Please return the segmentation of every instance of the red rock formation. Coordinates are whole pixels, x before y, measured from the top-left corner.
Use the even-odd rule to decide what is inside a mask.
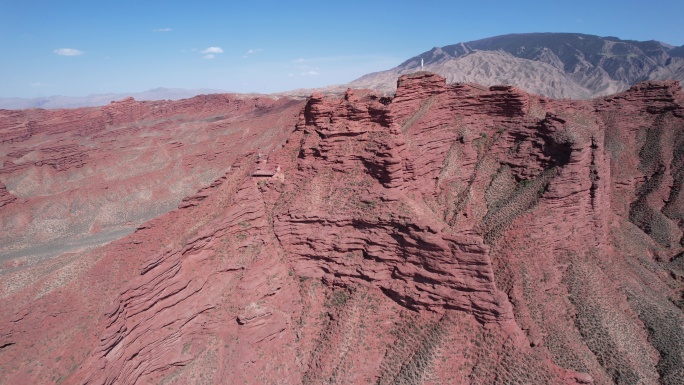
[[[512,87],[446,86],[443,78],[426,72],[401,78],[394,99],[378,98],[368,91],[350,89],[341,99],[313,95],[302,108],[295,126],[294,104],[279,102],[266,106],[228,102],[237,110],[253,114],[239,123],[264,136],[242,136],[257,143],[226,155],[216,155],[223,171],[180,202],[177,209],[137,226],[137,231],[98,249],[59,256],[30,266],[7,265],[0,281],[0,382],[85,384],[290,383],[317,384],[547,383],[552,384],[681,383],[684,354],[682,211],[681,188],[684,134],[683,96],[677,83],[646,83],[613,97],[592,101],[557,101],[526,94]],[[105,122],[133,127],[156,116],[156,110],[128,99],[100,110]],[[211,120],[214,98],[180,102],[173,109]],[[62,173],[84,168],[99,155],[88,149],[79,169],[74,162],[54,162]],[[289,114],[291,125],[270,131],[263,128],[269,123]],[[6,153],[13,159],[23,159],[31,152],[16,146]],[[34,166],[8,160],[4,163],[16,173]],[[78,148],[61,143],[57,154],[78,153]],[[211,131],[232,132],[234,125],[210,125]],[[179,151],[193,143],[186,140],[168,144]],[[6,127],[18,127],[20,113],[8,112],[14,121]],[[21,199],[3,206],[2,210],[25,204]],[[106,129],[93,134],[116,140]]]
[[[406,306],[413,308],[454,308],[468,311],[487,321],[512,319],[506,298],[494,286],[487,246],[478,237],[446,231],[438,219],[426,212],[417,217],[411,209],[412,200],[399,192],[406,181],[404,175],[405,142],[388,109],[376,100],[360,98],[349,90],[343,100],[327,100],[314,95],[305,109],[303,119],[290,141],[291,152],[299,149],[299,160],[296,165],[297,172],[285,189],[284,194],[297,194],[282,212],[275,211],[274,231],[284,249],[300,262],[294,266],[298,275],[321,277],[327,282],[344,286],[352,282],[374,284]],[[338,182],[347,187],[339,191],[331,191]]]
[[[71,251],[100,244],[132,231],[141,223],[176,207],[182,199],[223,174],[235,160],[252,151],[266,151],[278,145],[295,122],[302,103],[285,99],[249,98],[227,95],[209,95],[181,101],[138,102],[128,99],[100,108],[87,108],[72,110],[33,110],[0,112],[9,118],[0,118],[0,136],[7,138],[3,145],[7,150],[0,154],[0,180],[12,196],[27,201],[21,205],[6,206],[3,210],[4,221],[0,222],[0,252],[16,257],[57,252]],[[234,146],[237,141],[249,141],[243,146]]]
[[[4,184],[0,183],[0,207],[7,205],[15,201],[16,197],[11,194],[11,193],[7,191],[6,187]]]

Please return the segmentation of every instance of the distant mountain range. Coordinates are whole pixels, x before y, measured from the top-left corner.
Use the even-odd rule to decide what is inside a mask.
[[[478,83],[487,86],[505,84],[514,85],[528,92],[555,98],[586,99],[613,94],[627,89],[640,81],[670,79],[684,81],[684,46],[678,47],[654,40],[646,41],[623,40],[616,37],[604,37],[574,33],[529,33],[525,34],[510,34],[435,48],[407,60],[395,68],[366,75],[347,84],[329,86],[316,89],[299,89],[277,94],[284,96],[309,96],[314,90],[326,93],[341,93],[349,87],[373,89],[386,94],[394,93],[398,76],[421,70],[421,58],[423,62],[423,69],[446,77],[448,83]],[[158,88],[138,93],[99,94],[82,97],[54,96],[30,99],[16,98],[0,98],[0,109],[52,108],[69,108],[102,105],[131,96],[138,100],[177,100],[202,94],[223,93],[228,91],[209,89],[179,89]]]
[[[188,98],[202,94],[211,94],[226,93],[228,91],[212,89],[191,89],[191,90],[175,88],[157,88],[149,90],[135,93],[119,93],[93,94],[81,97],[53,96],[37,98],[0,98],[0,109],[18,109],[39,108],[48,109],[84,107],[105,105],[110,103],[111,101],[120,100],[127,97],[133,97],[137,100],[176,100]]]
[[[639,81],[672,79],[684,81],[684,46],[677,47],[658,41],[644,41],[622,40],[616,37],[603,37],[573,33],[529,33],[525,34],[511,34],[435,48],[407,60],[395,68],[366,75],[348,84],[351,88],[369,88],[391,93],[396,89],[396,79],[403,74],[411,73],[421,69],[421,58],[424,65],[424,69],[444,76],[449,83],[473,82],[485,85],[511,84],[530,92],[556,98],[585,99],[621,92]]]

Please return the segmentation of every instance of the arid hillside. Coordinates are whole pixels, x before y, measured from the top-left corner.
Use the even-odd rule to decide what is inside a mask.
[[[510,86],[447,85],[446,78],[426,71],[400,76],[395,94],[389,97],[350,88],[340,98],[316,93],[304,101],[215,95],[174,102],[119,102],[99,109],[0,111],[2,265],[0,280],[0,384],[684,384],[684,95],[677,81],[644,82],[616,95],[590,100],[554,100]]]
[[[444,76],[449,84],[473,82],[487,86],[503,84],[513,85],[528,92],[553,98],[586,99],[609,95],[626,90],[636,83],[648,80],[684,80],[684,49],[656,41],[636,41],[574,33],[523,33],[498,36],[435,48],[407,60],[395,68],[366,75],[348,84],[355,88],[369,88],[392,94],[396,88],[396,81],[399,76],[421,70],[421,59],[425,70]]]
[[[302,102],[265,97],[257,98],[232,95],[206,95],[180,101],[137,102],[130,98],[99,108],[84,108],[72,110],[0,110],[0,206],[3,211],[0,220],[0,262],[12,258],[14,263],[28,263],[40,257],[95,246],[133,232],[138,225],[178,206],[181,200],[224,174],[236,160],[251,152],[266,151],[277,142],[282,129],[295,124]]]

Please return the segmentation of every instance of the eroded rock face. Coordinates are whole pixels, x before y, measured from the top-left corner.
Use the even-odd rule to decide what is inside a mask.
[[[91,251],[63,254],[37,265],[5,264],[1,278],[0,383],[126,384],[249,383],[333,384],[530,383],[569,384],[653,383],[678,384],[684,376],[683,280],[679,137],[684,130],[681,89],[675,82],[644,83],[624,93],[595,101],[550,100],[509,87],[484,87],[473,84],[446,85],[443,77],[426,72],[401,77],[395,97],[382,99],[365,90],[349,90],[340,99],[314,94],[304,104],[284,101],[265,106],[242,106],[252,115],[238,124],[259,133],[258,146],[232,152],[220,174],[178,203],[178,208],[139,225],[134,233]],[[127,99],[100,111],[105,126],[156,114]],[[192,115],[209,116],[218,102],[210,98],[184,102]],[[0,190],[1,211],[24,204],[23,200]],[[211,126],[220,137],[234,126]],[[6,112],[17,127],[22,113]],[[291,124],[267,131],[270,121]],[[17,159],[24,157],[21,147],[11,149]]]
[[[5,185],[0,183],[0,207],[7,205],[15,201],[17,197],[13,196],[10,192],[8,192]]]
[[[409,165],[413,160],[406,151],[406,144],[390,109],[372,98],[362,99],[349,90],[342,100],[326,100],[314,95],[309,101],[297,130],[290,140],[292,150],[299,149],[296,173],[285,188],[284,196],[292,195],[287,204],[274,212],[274,231],[284,249],[296,260],[295,270],[299,275],[321,277],[327,282],[343,286],[353,282],[372,284],[409,308],[440,310],[451,308],[465,310],[486,321],[511,321],[510,306],[504,295],[495,288],[487,247],[479,237],[450,231],[431,213],[417,211],[411,207],[414,201],[403,192],[415,178]]]
[[[4,207],[0,224],[0,258],[28,258],[27,263],[46,256],[93,247],[132,232],[143,222],[176,208],[181,200],[222,175],[238,159],[251,151],[264,151],[279,144],[277,137],[290,131],[302,104],[292,100],[264,98],[245,98],[233,95],[208,95],[180,101],[137,102],[130,98],[99,108],[86,108],[71,110],[42,110],[0,111],[0,201],[3,206],[16,199],[22,200],[22,205],[12,204]],[[234,146],[239,141],[245,142],[244,146]]]

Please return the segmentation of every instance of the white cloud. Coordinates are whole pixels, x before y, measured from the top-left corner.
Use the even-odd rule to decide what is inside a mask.
[[[246,59],[250,57],[250,56],[258,53],[263,52],[263,49],[250,49],[241,57],[244,59]]]
[[[200,52],[203,54],[219,54],[224,52],[222,48],[220,47],[212,47],[214,46],[210,47]]]
[[[174,30],[171,28],[159,28],[157,29],[153,29],[153,32],[170,32]]]
[[[84,52],[80,50],[71,48],[58,48],[60,49],[55,49],[53,52],[61,56],[79,56],[83,54]]]
[[[293,61],[293,62],[298,63],[304,62],[306,60],[303,58],[299,58],[294,60]]]
[[[202,57],[205,59],[214,59],[215,57],[215,55],[211,54],[207,54]]]
[[[303,72],[302,71],[301,76],[316,76],[321,74],[317,71],[315,70],[308,70],[310,71]]]

